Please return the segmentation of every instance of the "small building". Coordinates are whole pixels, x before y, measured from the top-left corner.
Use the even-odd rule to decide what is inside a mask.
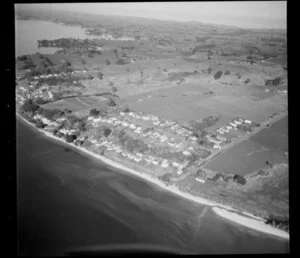
[[[245,123],[249,124],[253,123],[249,120],[245,120]]]
[[[202,183],[205,183],[205,180],[198,178],[195,179],[195,180]]]
[[[230,122],[230,125],[235,128],[238,126],[234,123]]]
[[[186,156],[191,155],[191,153],[190,152],[185,150],[184,152],[183,150],[183,154]]]
[[[176,162],[174,162],[171,164],[175,167],[180,167],[180,164]]]
[[[134,129],[136,129],[136,126],[134,124],[130,124],[129,127],[129,128]]]

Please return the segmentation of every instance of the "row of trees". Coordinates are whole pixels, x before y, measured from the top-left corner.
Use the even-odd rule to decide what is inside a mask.
[[[289,220],[287,219],[281,219],[270,216],[266,221],[265,224],[268,224],[280,229],[285,230],[283,231],[289,232]]]

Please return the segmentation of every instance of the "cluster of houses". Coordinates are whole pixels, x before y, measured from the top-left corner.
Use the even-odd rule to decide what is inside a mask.
[[[45,86],[43,86],[36,90],[34,90],[34,86],[31,82],[28,87],[20,86],[16,91],[16,99],[20,104],[24,104],[25,100],[30,99],[37,99],[39,98],[44,100],[48,100],[52,101],[54,98],[53,92],[49,90],[49,88]]]
[[[247,125],[252,125],[252,121],[246,119],[238,118],[240,119],[236,119],[231,122],[229,122],[229,125],[225,126],[222,127],[216,130],[218,133],[223,134],[227,133],[232,130],[232,129],[237,130],[237,127],[240,125],[246,124]]]
[[[43,124],[47,125],[48,127],[48,129],[52,129],[56,128],[62,124],[59,122],[65,121],[61,119],[59,121],[59,119],[56,121],[52,121],[43,116],[39,114],[37,114],[33,116],[34,121],[35,120],[39,120],[43,122]]]
[[[40,75],[38,76],[34,76],[33,79],[36,80],[41,79],[45,79],[55,77],[64,77],[68,76],[68,74],[68,73],[63,72],[61,73],[45,74]],[[77,71],[73,71],[69,73],[70,74],[76,74],[83,73],[87,73],[87,70],[75,70]]]
[[[287,94],[287,90],[279,90],[276,92],[283,94]]]
[[[177,170],[177,174],[179,175],[183,173],[183,169],[186,165],[188,163],[181,164],[177,162],[171,162],[167,159],[165,159],[158,157],[153,157],[155,156],[139,153],[140,152],[133,154],[128,152],[123,148],[119,145],[107,140],[100,142],[95,139],[90,139],[91,143],[92,143],[97,147],[103,147],[108,151],[113,151],[117,153],[124,158],[128,158],[127,159],[137,163],[144,161],[147,164],[152,164],[156,166],[160,166],[160,167],[165,169],[168,168],[172,168]]]
[[[24,86],[20,86],[16,91],[16,98],[17,102],[21,103],[19,104],[24,104],[25,100],[29,98],[30,98],[31,95],[27,87],[26,89]]]
[[[32,93],[31,97],[35,99],[40,98],[44,99],[45,100],[51,100],[49,101],[53,100],[53,92],[49,90],[50,89],[46,86],[43,86],[41,87],[37,90]]]
[[[174,122],[159,119],[157,116],[151,115],[140,114],[132,112],[127,113],[121,112],[119,117],[99,117],[95,118],[91,116],[87,118],[96,127],[98,122],[106,123],[112,125],[121,127],[126,128],[132,132],[145,139],[147,138],[161,143],[167,144],[170,148],[182,149],[183,145],[183,139],[176,139],[164,133],[160,133],[156,131],[150,130],[134,123],[133,123],[131,118],[139,119],[150,122],[150,124],[154,125],[159,128],[159,127],[164,128],[169,127],[170,131],[173,135],[174,133],[183,136],[188,136],[192,143],[196,143],[197,138],[191,135],[192,133],[188,130],[184,128],[180,128],[180,126]],[[187,156],[191,155],[190,151],[185,150],[183,153],[186,157]],[[190,145],[189,150],[193,151],[194,149]],[[165,130],[163,131],[168,132],[169,130]],[[126,117],[129,118],[126,121]]]

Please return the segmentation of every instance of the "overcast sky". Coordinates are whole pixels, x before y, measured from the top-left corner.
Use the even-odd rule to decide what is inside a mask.
[[[188,21],[198,21],[208,23],[231,25],[235,25],[244,28],[286,28],[286,1],[252,1],[246,2],[242,1],[240,2],[166,2],[116,3],[85,3],[63,4],[27,4],[26,7],[35,8],[42,8],[56,10],[64,10],[76,12],[83,12],[96,14],[115,15],[121,15],[141,17],[160,19],[165,20]]]

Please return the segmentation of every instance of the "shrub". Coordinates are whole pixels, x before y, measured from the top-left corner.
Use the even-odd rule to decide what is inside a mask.
[[[45,124],[40,120],[39,119],[36,123],[36,127],[39,128],[44,128],[45,126]]]
[[[127,106],[123,111],[123,112],[127,113],[131,111],[130,110]]]
[[[103,74],[104,73],[100,72],[97,74],[100,80],[104,79],[103,78]]]
[[[228,70],[226,71],[225,71],[224,75],[230,75],[230,71]]]
[[[103,134],[106,138],[107,137],[112,133],[112,130],[109,128],[107,127],[103,129]]]
[[[235,182],[242,185],[245,185],[247,181],[246,180],[243,176],[238,175],[234,175],[233,180]]]
[[[74,135],[70,135],[66,134],[65,136],[65,140],[70,143],[71,142],[73,142],[76,138],[76,136]]]
[[[114,100],[110,98],[107,104],[109,106],[116,106],[116,104]]]
[[[117,91],[117,88],[116,87],[112,87],[112,91],[115,92]]]
[[[165,173],[161,178],[163,182],[165,182],[167,184],[171,182],[171,177],[173,176],[169,173]]]
[[[196,173],[196,177],[205,178],[206,178],[206,174],[204,170],[203,169],[199,169]]]
[[[125,59],[120,59],[118,60],[117,60],[116,64],[121,65],[125,65],[126,63]]]
[[[110,65],[111,63],[107,58],[105,61],[106,65]]]
[[[93,109],[91,109],[89,113],[89,115],[95,117],[99,115],[100,111],[95,108]]]
[[[219,71],[215,73],[214,76],[215,81],[216,80],[220,78],[221,78],[222,74],[222,71]]]

